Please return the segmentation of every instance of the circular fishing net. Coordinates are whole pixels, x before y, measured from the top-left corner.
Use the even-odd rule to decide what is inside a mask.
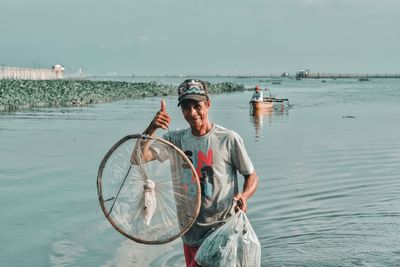
[[[125,236],[137,242],[149,244],[158,244],[170,242],[182,235],[189,229],[196,219],[199,212],[201,196],[199,179],[195,169],[188,157],[178,148],[169,142],[159,138],[142,135],[128,135],[116,143],[107,153],[101,163],[98,171],[97,186],[100,205],[106,217],[113,227]]]

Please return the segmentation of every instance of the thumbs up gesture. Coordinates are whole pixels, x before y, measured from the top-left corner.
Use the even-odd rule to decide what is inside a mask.
[[[169,115],[166,110],[166,104],[164,100],[161,100],[161,105],[160,109],[156,114],[149,126],[145,131],[144,133],[152,135],[158,128],[163,128],[161,129],[167,130],[171,119]]]
[[[165,112],[166,110],[166,104],[164,100],[162,98],[161,103],[161,107],[160,111],[161,111]]]

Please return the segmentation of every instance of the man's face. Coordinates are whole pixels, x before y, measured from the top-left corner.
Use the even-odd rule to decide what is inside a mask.
[[[208,119],[208,111],[210,107],[210,101],[205,101],[199,102],[192,100],[188,100],[181,103],[181,109],[184,117],[191,127],[197,130],[199,130],[207,123]]]

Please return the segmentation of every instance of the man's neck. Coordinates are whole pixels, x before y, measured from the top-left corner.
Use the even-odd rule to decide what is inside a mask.
[[[198,136],[198,137],[206,135],[211,129],[212,129],[213,125],[210,121],[206,121],[208,122],[204,124],[204,126],[199,129],[200,130],[193,128],[191,128],[191,131],[194,136]]]

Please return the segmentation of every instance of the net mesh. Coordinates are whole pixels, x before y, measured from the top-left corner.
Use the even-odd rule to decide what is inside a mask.
[[[199,211],[200,201],[200,188],[196,172],[190,161],[181,150],[164,140],[157,138],[151,138],[140,135],[126,136],[110,149],[100,165],[98,177],[98,189],[100,204],[106,217],[117,230],[132,240],[143,243],[165,243],[171,241],[180,236],[188,230],[196,218]]]

